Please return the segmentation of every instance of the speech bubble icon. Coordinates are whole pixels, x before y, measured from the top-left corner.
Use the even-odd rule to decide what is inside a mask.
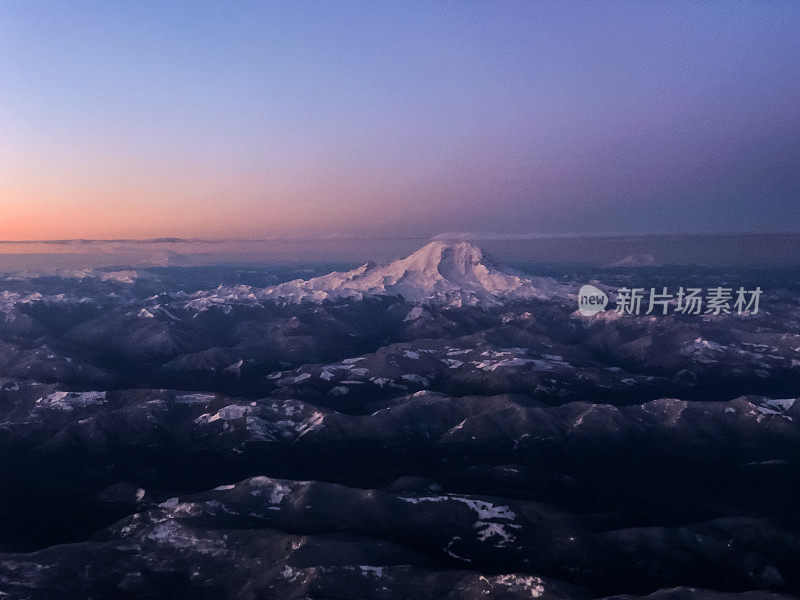
[[[604,311],[609,301],[608,297],[603,291],[592,285],[586,284],[581,287],[578,294],[578,308],[580,313],[585,316],[590,316],[598,313]]]

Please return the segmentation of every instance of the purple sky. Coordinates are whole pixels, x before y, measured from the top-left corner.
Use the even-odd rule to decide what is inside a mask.
[[[800,2],[485,2],[205,3],[163,2],[7,2],[0,5],[0,240],[93,237],[329,235],[429,235],[449,231],[523,233],[733,231],[800,231]]]

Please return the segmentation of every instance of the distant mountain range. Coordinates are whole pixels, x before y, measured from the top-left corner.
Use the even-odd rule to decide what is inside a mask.
[[[450,599],[779,600],[800,595],[800,285],[796,270],[708,270],[642,267],[638,258],[610,268],[548,268],[546,278],[505,268],[468,242],[438,240],[385,265],[157,266],[19,272],[0,276],[0,599],[45,600],[97,598],[286,599]],[[758,314],[636,316],[609,311],[582,316],[574,292],[590,281],[604,288],[759,285],[764,291]]]

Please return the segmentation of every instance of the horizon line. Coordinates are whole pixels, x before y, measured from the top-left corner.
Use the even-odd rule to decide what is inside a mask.
[[[0,244],[13,245],[47,244],[52,245],[121,243],[136,244],[157,244],[250,242],[339,241],[419,240],[440,241],[525,241],[594,238],[652,238],[675,237],[712,237],[769,235],[782,236],[800,236],[800,231],[762,231],[753,230],[747,231],[703,232],[615,232],[593,233],[588,232],[547,234],[531,233],[506,235],[502,234],[457,232],[436,234],[431,236],[422,235],[368,236],[347,235],[322,237],[313,235],[245,238],[229,237],[230,238],[176,237],[170,236],[150,238],[79,238],[0,240]]]

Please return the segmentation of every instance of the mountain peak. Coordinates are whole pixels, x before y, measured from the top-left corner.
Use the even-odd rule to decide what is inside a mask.
[[[434,241],[424,246],[406,258],[396,262],[421,269],[439,269],[444,268],[448,270],[455,269],[465,273],[476,265],[486,262],[481,249],[467,242]]]
[[[378,266],[371,262],[349,272],[337,272],[307,280],[296,280],[262,290],[256,295],[261,299],[270,299],[289,302],[353,299],[382,295],[399,296],[411,302],[439,302],[454,306],[482,305],[493,306],[501,304],[503,300],[517,298],[549,298],[563,293],[559,284],[551,279],[529,277],[495,265],[485,257],[481,248],[462,241],[433,241],[405,258],[394,261],[384,266]]]

